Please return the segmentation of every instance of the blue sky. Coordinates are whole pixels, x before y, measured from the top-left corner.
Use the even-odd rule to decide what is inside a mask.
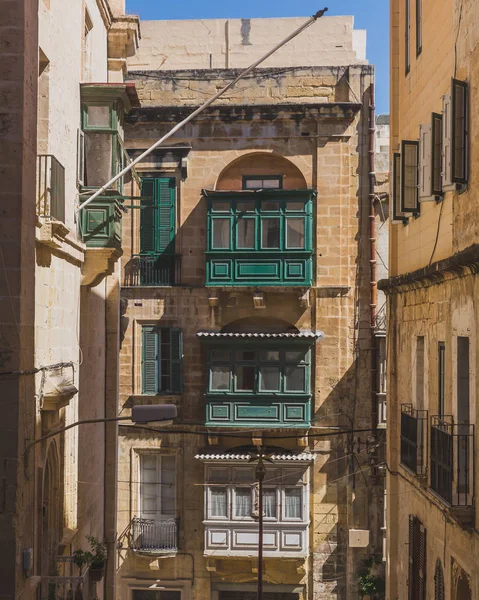
[[[185,0],[167,3],[162,0],[127,0],[127,11],[138,15],[143,19],[188,19],[211,18],[243,18],[266,17],[309,16],[328,5],[328,15],[355,15],[355,28],[366,29],[368,44],[367,52],[369,61],[376,66],[376,105],[378,114],[389,112],[389,0],[307,0],[243,0],[237,3],[225,0]]]

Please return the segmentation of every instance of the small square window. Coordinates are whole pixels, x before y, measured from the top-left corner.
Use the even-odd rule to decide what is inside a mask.
[[[280,203],[277,201],[271,201],[267,200],[269,201],[263,201],[261,205],[261,208],[263,212],[264,212],[275,211],[273,212],[279,211],[280,207]]]
[[[305,223],[303,218],[287,218],[286,221],[286,247],[289,249],[297,248],[300,249],[304,249],[305,233]]]
[[[280,391],[280,370],[279,366],[262,366],[260,371],[261,375],[260,391]]]
[[[109,105],[88,105],[86,109],[87,111],[87,126],[91,128],[105,128],[109,129],[111,126],[111,111]]]
[[[212,221],[213,237],[213,247],[216,249],[229,249],[230,247],[230,218],[217,218]]]
[[[230,391],[230,366],[212,365],[211,370],[211,390],[216,391]]]
[[[213,201],[211,207],[212,205],[212,211],[215,212],[230,212],[230,202]]]
[[[262,248],[280,248],[280,218],[268,218],[262,220]]]

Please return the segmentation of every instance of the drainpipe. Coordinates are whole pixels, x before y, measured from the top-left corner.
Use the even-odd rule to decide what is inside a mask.
[[[371,295],[370,304],[371,355],[371,389],[372,411],[372,428],[376,430],[378,423],[377,390],[377,347],[375,334],[377,322],[377,293],[376,254],[375,208],[375,186],[376,182],[375,171],[375,91],[373,82],[370,87],[369,102],[369,126],[368,130],[369,144],[369,201],[370,241],[370,291]]]

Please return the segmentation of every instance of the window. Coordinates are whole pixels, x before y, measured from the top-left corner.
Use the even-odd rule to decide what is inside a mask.
[[[279,199],[269,194],[253,199],[233,198],[228,201],[211,200],[209,210],[209,220],[208,251],[222,250],[233,251],[256,251],[260,250],[275,251],[311,251],[312,243],[312,212],[310,199],[302,200],[298,198],[284,197]]]
[[[243,176],[243,189],[249,190],[260,189],[282,189],[282,176]]]
[[[431,188],[432,188],[431,182],[432,172],[431,164],[432,146],[431,137],[432,139],[432,130],[431,125],[420,125],[420,167],[419,171],[420,177],[420,184],[419,195],[421,199],[429,198],[432,194]]]
[[[404,221],[405,215],[401,209],[401,153],[393,153],[392,172],[392,178],[393,212],[393,220],[397,221],[399,220]]]
[[[432,172],[431,176],[432,182],[432,194],[438,196],[442,195],[442,140],[443,136],[442,129],[442,115],[437,113],[432,113],[432,138],[431,142],[432,152],[431,160]]]
[[[269,394],[308,394],[310,389],[309,379],[310,361],[310,351],[305,349],[291,350],[265,349],[266,350],[246,349],[233,351],[225,349],[210,350],[208,355],[209,367],[209,376],[208,393]]]
[[[251,517],[252,515],[253,504],[252,501],[252,491],[251,487],[244,487],[240,488],[235,488],[234,493],[234,502],[233,513],[235,518]]]
[[[418,176],[419,172],[418,168],[419,164],[419,142],[415,141],[402,141],[401,166],[401,212],[414,214],[419,212],[419,195]]]
[[[142,179],[141,193],[142,197],[140,214],[140,253],[157,255],[164,254],[174,254],[175,248],[175,214],[176,182],[175,178],[162,177],[158,178],[146,178]]]
[[[418,410],[424,410],[424,396],[425,374],[425,340],[424,336],[418,336],[416,344],[416,401],[415,408]]]
[[[409,515],[408,568],[408,600],[425,600],[426,596],[426,531],[423,525],[419,519],[413,515]]]
[[[87,9],[85,9],[84,22],[84,38],[83,61],[83,80],[86,82],[91,81],[92,75],[91,73],[92,69],[92,38],[91,31],[93,28],[93,23],[90,15]]]
[[[176,461],[175,456],[150,453],[140,454],[140,512],[141,518],[159,521],[169,519],[176,516]]]
[[[407,75],[410,70],[410,0],[405,0],[405,74]]]
[[[445,342],[439,342],[438,345],[438,416],[442,418],[445,412]]]
[[[452,180],[454,183],[465,184],[467,181],[467,156],[468,130],[467,123],[468,87],[465,82],[453,79],[452,86],[452,117],[451,138],[452,150],[451,154],[452,168]]]
[[[422,50],[422,0],[416,0],[416,55],[417,57],[421,54]]]
[[[458,424],[468,424],[470,421],[470,376],[469,372],[470,368],[470,345],[468,337],[458,337],[457,340],[457,420]]]
[[[153,590],[149,589],[147,590],[133,590],[132,600],[182,600],[181,591],[165,590]]]
[[[302,489],[294,487],[296,488],[285,488],[284,493],[284,520],[302,520]]]
[[[182,389],[182,337],[181,330],[173,328],[153,326],[143,326],[142,331],[142,394],[181,393]]]
[[[211,487],[209,493],[209,512],[208,514],[209,518],[220,518],[224,519],[228,517],[228,509],[227,492],[227,488],[223,487]]]

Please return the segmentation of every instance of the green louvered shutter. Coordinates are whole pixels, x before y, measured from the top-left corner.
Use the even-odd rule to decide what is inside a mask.
[[[174,254],[175,222],[175,189],[176,183],[174,178],[159,178],[156,180],[157,186],[158,217],[157,236],[157,240],[156,249],[159,254],[165,253]]]
[[[182,358],[183,354],[182,333],[180,329],[171,328],[170,331],[170,354],[171,358],[170,363],[170,371],[171,391],[174,393],[182,393]]]
[[[156,219],[155,212],[155,179],[143,179],[141,189],[142,201],[141,199],[140,246],[141,246],[140,251],[142,254],[147,253],[154,253],[156,249],[155,244],[156,239],[155,232],[155,223]]]
[[[147,394],[154,394],[158,393],[159,383],[159,362],[158,358],[159,346],[158,328],[151,326],[144,326],[142,330],[142,393]]]

